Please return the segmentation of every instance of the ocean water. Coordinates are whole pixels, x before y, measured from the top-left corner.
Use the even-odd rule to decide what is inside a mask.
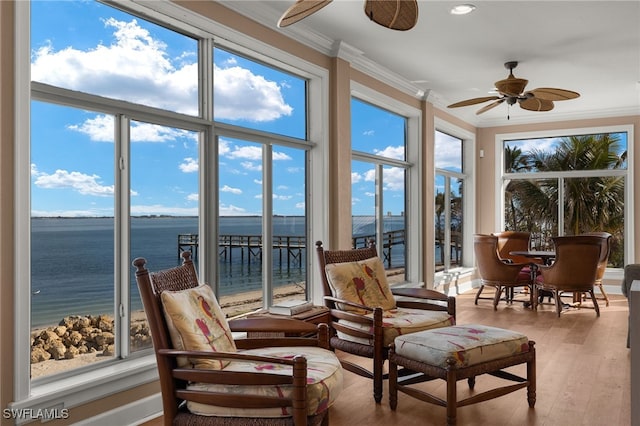
[[[31,278],[32,284],[31,327],[56,324],[64,317],[70,315],[84,315],[114,312],[114,241],[113,218],[33,218],[32,224],[31,247]],[[138,217],[131,220],[131,236],[130,259],[144,257],[150,270],[161,270],[179,265],[177,234],[198,234],[198,223],[196,217]],[[226,295],[260,289],[262,284],[262,270],[260,256],[248,256],[246,250],[243,257],[239,249],[235,249],[231,256],[220,256],[218,265],[220,293]],[[299,259],[291,259],[291,263],[287,266],[286,250],[281,253],[277,248],[273,254],[274,286],[306,282],[306,250],[301,250]],[[260,235],[262,227],[260,217],[223,217],[220,222],[220,235]],[[279,216],[274,218],[274,236],[295,236],[304,235],[305,224],[304,217],[296,216],[285,217]],[[372,218],[354,218],[354,230],[360,235],[370,235],[374,233]],[[142,309],[135,280],[134,269],[129,261],[131,300],[131,310]],[[404,263],[403,247],[394,248],[394,263]],[[395,221],[385,221],[385,225],[393,229],[402,229],[404,221],[399,218]]]

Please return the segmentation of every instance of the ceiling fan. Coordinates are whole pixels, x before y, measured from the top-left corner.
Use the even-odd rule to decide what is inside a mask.
[[[574,91],[556,88],[538,88],[525,92],[524,90],[528,82],[526,79],[516,78],[513,74],[513,70],[518,64],[517,60],[504,63],[505,68],[509,69],[509,76],[505,79],[496,82],[494,87],[498,90],[498,95],[468,99],[447,106],[453,108],[467,106],[492,101],[493,102],[479,109],[475,114],[481,114],[491,109],[504,102],[511,106],[517,103],[525,110],[536,111],[551,111],[554,107],[554,101],[558,101],[574,99],[581,95]]]
[[[365,0],[364,9],[365,14],[373,21],[387,28],[402,31],[409,30],[417,23],[418,13],[418,7],[417,0]],[[285,27],[295,23],[305,18],[321,9],[333,0],[297,0],[294,4],[288,8],[280,18],[277,24],[278,27]]]

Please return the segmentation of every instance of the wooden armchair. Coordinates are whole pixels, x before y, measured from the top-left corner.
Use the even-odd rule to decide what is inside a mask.
[[[490,286],[495,288],[493,300],[494,311],[496,310],[503,291],[506,293],[506,299],[508,303],[513,301],[513,288],[518,287],[525,286],[530,288],[532,285],[531,269],[522,270],[529,267],[529,263],[505,263],[498,254],[498,237],[494,235],[474,234],[474,251],[481,281],[481,285],[476,295],[475,302],[476,305],[484,286]],[[533,291],[531,288],[529,303],[533,305]]]
[[[227,322],[209,286],[200,284],[189,252],[185,250],[181,266],[150,274],[145,267],[146,259],[135,258],[136,279],[151,331],[159,373],[163,404],[164,424],[169,425],[328,425],[328,410],[342,389],[342,368],[335,354],[328,349],[328,328],[325,323],[318,326],[292,319],[241,319]],[[281,332],[283,337],[233,339],[232,332]],[[296,337],[311,334],[317,337]]]
[[[562,293],[572,293],[575,301],[578,294],[578,301],[581,301],[581,294],[586,292],[590,295],[596,314],[600,317],[600,310],[594,292],[594,285],[603,247],[601,236],[579,235],[577,236],[562,236],[553,238],[556,253],[555,262],[550,266],[542,265],[538,267],[540,273],[536,279],[536,287],[552,293],[555,301],[557,316],[560,317],[563,310],[563,304],[561,299]]]
[[[373,380],[373,393],[376,403],[380,403],[382,397],[383,367],[388,357],[389,346],[398,335],[411,333],[428,329],[455,325],[455,298],[447,296],[437,291],[420,288],[391,288],[388,284],[382,262],[378,255],[373,241],[365,248],[346,250],[325,250],[321,241],[317,241],[316,246],[324,291],[324,299],[326,306],[330,309],[331,347],[347,353],[372,359],[373,363],[371,369],[363,367],[354,362],[342,360],[344,369]]]

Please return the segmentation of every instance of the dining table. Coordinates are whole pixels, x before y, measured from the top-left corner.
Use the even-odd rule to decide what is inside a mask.
[[[508,252],[512,255],[522,256],[533,259],[540,259],[545,266],[551,265],[555,259],[556,254],[555,251],[545,250],[518,250]],[[531,307],[535,310],[535,304],[542,303],[544,297],[548,297],[552,295],[548,292],[543,290],[538,290],[537,286],[535,285],[538,272],[538,267],[536,263],[531,263],[530,267],[532,288],[533,295],[532,296],[532,300],[534,300],[534,306]]]
[[[520,251],[514,251],[508,252],[512,255],[522,256],[524,257],[536,259],[541,259],[544,265],[548,265],[552,264],[553,260],[554,260],[556,255],[555,251],[537,250],[524,250]]]

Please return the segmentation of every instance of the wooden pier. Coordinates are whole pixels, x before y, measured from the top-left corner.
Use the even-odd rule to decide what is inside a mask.
[[[220,235],[218,239],[218,253],[220,260],[231,263],[234,261],[234,257],[240,256],[240,263],[260,262],[262,258],[263,243],[261,235]],[[303,256],[306,251],[306,236],[273,236],[271,248],[278,251],[277,258],[280,267],[289,269],[293,267],[302,268]],[[399,230],[384,233],[382,246],[383,260],[388,268],[404,266],[404,265],[392,265],[392,250],[394,246],[403,245],[405,240],[405,230]],[[178,234],[178,261],[180,261],[182,252],[190,251],[194,259],[197,259],[199,239],[197,234]],[[375,239],[375,235],[354,236],[352,240],[353,248],[365,247],[369,240]]]

